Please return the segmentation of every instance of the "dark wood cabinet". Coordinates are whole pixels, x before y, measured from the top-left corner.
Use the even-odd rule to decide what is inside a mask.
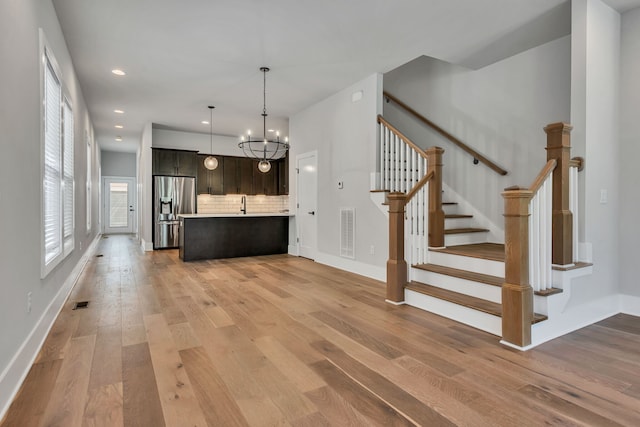
[[[218,160],[218,166],[216,169],[212,170],[207,169],[204,165],[204,160],[209,156],[204,154],[197,154],[197,194],[203,194],[220,195],[224,194],[223,184],[224,170],[223,156],[215,156]]]
[[[190,176],[195,177],[197,174],[197,155],[195,151],[178,150],[170,149],[152,148],[152,175],[159,175],[184,176]]]
[[[278,161],[272,161],[270,171],[266,173],[261,172],[258,168],[258,161],[253,161],[253,172],[254,188],[255,194],[274,195],[278,195]]]
[[[249,158],[245,158],[225,156],[223,159],[224,166],[223,179],[223,194],[238,194],[255,195],[253,179],[253,160]]]
[[[191,176],[195,177],[197,174],[197,152],[189,151],[176,150],[176,159],[177,175],[182,176]]]
[[[238,158],[239,180],[239,192],[243,194],[251,195],[255,195],[256,191],[254,185],[253,172],[254,167],[254,160],[247,158]]]
[[[250,158],[227,156],[215,156],[218,160],[218,167],[214,170],[209,170],[204,167],[204,159],[208,156],[193,151],[156,148],[152,148],[152,175],[189,176],[196,177],[197,185],[197,194],[222,195],[226,194],[267,195],[287,195],[289,190],[288,156],[271,162],[271,170],[265,174],[257,169],[258,161]]]
[[[289,159],[287,154],[284,158],[279,160],[277,165],[278,167],[278,190],[277,195],[289,195]]]

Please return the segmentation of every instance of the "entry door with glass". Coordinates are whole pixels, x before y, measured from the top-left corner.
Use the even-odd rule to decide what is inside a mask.
[[[105,220],[104,234],[127,233],[134,233],[134,212],[135,190],[133,178],[105,178],[103,179],[104,185],[103,191],[104,197],[104,216]]]

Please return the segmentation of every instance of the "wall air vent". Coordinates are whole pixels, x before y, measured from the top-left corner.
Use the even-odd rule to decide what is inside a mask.
[[[353,259],[355,258],[355,208],[340,208],[340,256]]]

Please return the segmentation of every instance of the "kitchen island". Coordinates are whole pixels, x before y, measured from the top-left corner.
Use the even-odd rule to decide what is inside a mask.
[[[288,253],[288,243],[289,213],[250,213],[246,214],[187,214],[179,216],[179,256],[183,261],[187,261],[279,254]]]

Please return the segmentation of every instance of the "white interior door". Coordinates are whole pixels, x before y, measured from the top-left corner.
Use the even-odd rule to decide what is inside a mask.
[[[299,255],[306,258],[315,259],[317,248],[317,158],[316,151],[297,156],[297,203],[296,222],[298,226],[298,247]]]
[[[104,229],[104,234],[127,233],[134,233],[135,197],[135,182],[133,178],[104,177],[103,182],[104,208],[104,216],[105,220]]]

